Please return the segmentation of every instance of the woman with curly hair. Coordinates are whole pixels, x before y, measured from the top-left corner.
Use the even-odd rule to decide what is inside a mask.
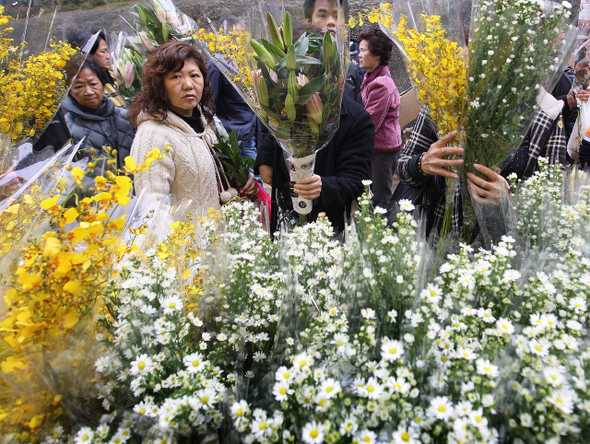
[[[147,60],[143,69],[144,88],[137,96],[130,111],[131,121],[139,127],[131,149],[131,156],[139,163],[154,148],[158,148],[163,152],[169,147],[164,159],[159,161],[137,178],[135,184],[137,195],[142,195],[151,204],[169,197],[171,207],[184,206],[188,211],[198,214],[206,214],[210,207],[220,208],[220,192],[227,187],[227,181],[219,162],[214,156],[217,139],[214,129],[214,99],[208,85],[207,71],[203,57],[195,48],[183,42],[169,41],[158,48]],[[253,192],[257,186],[252,177],[242,192]],[[173,220],[170,215],[162,223],[166,229]]]

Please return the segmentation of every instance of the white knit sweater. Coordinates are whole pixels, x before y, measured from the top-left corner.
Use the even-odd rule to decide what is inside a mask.
[[[130,153],[136,162],[143,162],[148,152],[155,148],[159,148],[163,152],[166,146],[170,144],[170,152],[165,154],[165,158],[156,162],[140,176],[136,178],[135,185],[136,195],[140,197],[139,205],[140,211],[144,216],[149,209],[157,209],[158,229],[168,232],[171,223],[176,220],[183,220],[188,212],[205,215],[210,207],[219,208],[219,196],[216,167],[210,148],[217,140],[215,133],[202,116],[201,121],[204,131],[198,134],[183,120],[170,111],[163,123],[146,114],[141,114],[138,118],[138,128]],[[167,205],[171,205],[172,211],[168,211]]]

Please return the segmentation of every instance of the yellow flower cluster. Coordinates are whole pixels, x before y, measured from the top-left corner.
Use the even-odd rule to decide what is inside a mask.
[[[423,20],[426,24],[426,32],[420,33],[414,29],[406,29],[406,18],[402,17],[396,29],[392,30],[402,45],[409,61],[408,70],[417,91],[420,102],[428,107],[431,112],[430,117],[436,124],[440,133],[444,134],[457,129],[463,115],[466,96],[466,72],[463,51],[462,47],[445,37],[446,30],[441,26],[440,17],[435,15],[429,16],[422,15]]]
[[[425,32],[419,32],[415,29],[407,28],[407,19],[402,15],[397,25],[393,19],[391,4],[384,4],[377,8],[359,13],[359,18],[350,17],[349,27],[362,26],[364,17],[371,23],[379,23],[385,27],[394,38],[400,43],[407,60],[408,72],[417,92],[420,102],[430,110],[430,117],[436,124],[440,133],[445,134],[458,128],[463,116],[466,97],[466,71],[463,51],[462,47],[445,36],[446,30],[442,27],[440,16],[422,14],[422,19],[426,28]]]
[[[243,91],[250,91],[253,95],[253,84],[252,77],[248,63],[248,59],[252,57],[253,53],[250,45],[248,45],[248,34],[242,31],[237,31],[233,30],[229,33],[225,33],[220,29],[217,33],[209,32],[201,28],[193,36],[194,39],[202,43],[208,50],[211,55],[220,54],[227,60],[232,60],[235,64],[236,69],[232,71],[225,71],[224,74],[229,75],[230,80],[239,85]]]
[[[93,362],[88,357],[92,346],[97,348],[95,314],[103,311],[102,295],[113,272],[113,263],[122,252],[120,236],[125,225],[126,215],[112,220],[111,215],[114,207],[129,204],[133,184],[129,176],[118,176],[108,171],[105,177],[95,177],[95,194],[80,200],[76,207],[59,206],[60,193],[39,203],[53,229],[34,240],[23,250],[19,264],[7,285],[4,298],[6,310],[0,323],[0,436],[10,436],[14,442],[36,442],[43,426],[69,416],[75,422],[81,419],[76,417],[77,407],[84,403],[92,382]],[[124,169],[131,174],[140,174],[163,155],[155,148],[139,166],[128,156]],[[70,170],[76,184],[81,187],[84,173],[79,167]],[[34,200],[25,202],[32,205]]]
[[[26,61],[22,61],[22,51],[25,46],[16,47],[10,46],[12,40],[4,37],[10,29],[5,27],[11,17],[1,15],[3,8],[0,12],[0,64],[3,68],[0,74],[0,92],[3,98],[0,102],[0,133],[9,134],[13,142],[17,142],[42,130],[53,116],[63,97],[66,92],[66,82],[62,71],[69,58],[77,52],[68,44],[63,42],[51,45],[51,50],[29,57]]]
[[[15,248],[34,225],[38,218],[39,213],[38,209],[40,203],[46,195],[38,185],[33,185],[30,190],[17,201],[10,204],[4,210],[0,210],[0,258]],[[61,181],[57,186],[56,194],[60,194],[64,189],[65,181]]]

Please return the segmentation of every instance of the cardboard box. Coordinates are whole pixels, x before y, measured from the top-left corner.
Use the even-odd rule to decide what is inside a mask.
[[[412,88],[401,94],[400,99],[400,117],[399,122],[402,129],[416,119],[421,109],[418,100],[415,90]]]

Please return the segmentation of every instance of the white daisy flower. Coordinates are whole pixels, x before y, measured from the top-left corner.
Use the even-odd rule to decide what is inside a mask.
[[[153,360],[146,354],[142,354],[137,356],[135,360],[131,362],[131,371],[130,369],[132,375],[146,375],[150,373],[153,369],[154,365]]]
[[[385,338],[381,346],[382,358],[390,362],[392,362],[398,359],[403,355],[404,349],[403,344],[399,341]]]
[[[196,352],[191,354],[184,357],[183,362],[187,369],[189,373],[194,374],[199,372],[203,370],[205,363],[204,357],[200,352]]]

